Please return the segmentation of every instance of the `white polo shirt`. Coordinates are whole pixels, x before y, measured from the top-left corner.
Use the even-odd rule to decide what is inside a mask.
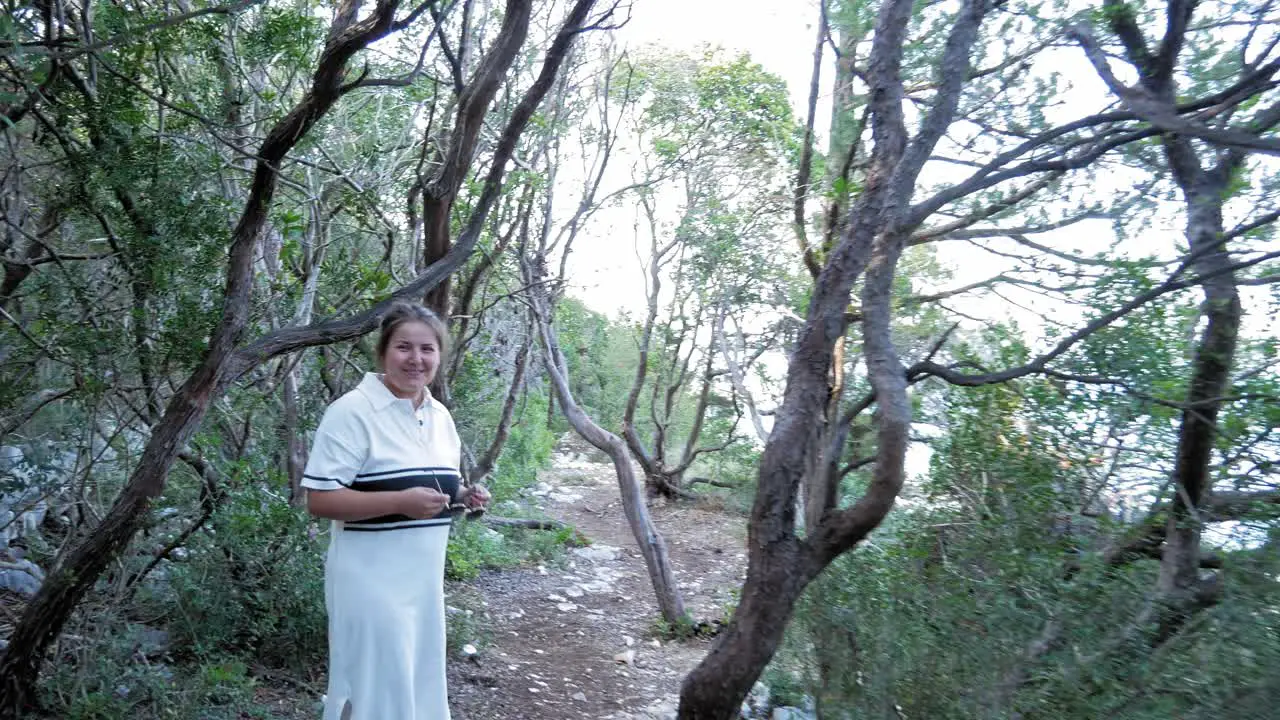
[[[328,407],[317,429],[301,485],[311,490],[335,490],[343,487],[359,491],[387,491],[419,486],[437,489],[456,499],[460,484],[459,468],[461,444],[450,413],[427,392],[424,402],[415,411],[410,400],[395,397],[376,373],[367,373],[360,384]],[[401,515],[389,515],[356,522],[335,522],[335,530],[376,531],[450,524],[451,518],[447,508],[434,518],[418,520]]]

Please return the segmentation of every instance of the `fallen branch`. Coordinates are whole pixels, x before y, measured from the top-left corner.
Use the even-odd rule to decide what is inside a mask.
[[[736,489],[741,486],[725,481],[715,480],[710,478],[700,477],[690,478],[687,484],[691,486],[702,483],[717,487],[728,489]]]
[[[546,520],[523,518],[509,518],[487,515],[481,520],[484,524],[494,527],[502,527],[535,530],[545,530],[558,531],[568,529],[578,532],[574,527],[555,520]]]
[[[491,527],[533,530],[554,531],[558,532],[567,530],[571,532],[572,536],[565,540],[565,544],[580,547],[590,546],[592,542],[588,537],[575,527],[559,521],[547,519],[509,518],[486,515],[480,521]]]

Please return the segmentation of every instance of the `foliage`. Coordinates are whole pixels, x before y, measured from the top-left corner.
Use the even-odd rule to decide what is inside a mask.
[[[1166,638],[1146,611],[1161,573],[1149,550],[1115,562],[1107,554],[1165,519],[1179,479],[1175,454],[1194,407],[1196,352],[1211,308],[1198,284],[1155,297],[1015,380],[961,389],[913,374],[914,453],[931,453],[928,476],[905,487],[897,510],[860,550],[839,560],[810,588],[768,680],[779,700],[799,705],[807,694],[832,717],[1263,717],[1276,706],[1276,539],[1277,311],[1273,213],[1280,174],[1272,160],[1250,156],[1226,169],[1211,212],[1188,213],[1192,199],[1168,159],[1174,140],[1078,78],[1062,29],[1091,30],[1126,84],[1145,70],[1132,60],[1135,37],[1155,48],[1176,6],[1195,11],[1177,51],[1172,93],[1188,120],[1239,128],[1274,143],[1274,83],[1238,81],[1270,61],[1278,26],[1261,2],[1074,3],[989,2],[955,115],[903,206],[922,202],[1034,138],[1033,168],[943,203],[915,228],[892,282],[893,347],[906,366],[926,358],[972,377],[1025,364],[1138,296],[1199,272],[1184,229],[1211,214],[1229,262],[1258,261],[1233,273],[1246,314],[1209,440],[1209,500],[1248,492],[1256,503],[1207,520],[1203,552],[1225,593]],[[94,529],[133,471],[165,407],[204,356],[224,304],[226,251],[264,133],[308,92],[332,5],[268,0],[223,13],[197,1],[178,22],[169,6],[102,2],[15,6],[0,19],[3,255],[0,336],[0,442],[25,454],[25,469],[0,475],[2,499],[46,497],[50,519],[25,549],[43,567],[62,561],[65,544]],[[877,187],[868,158],[885,136],[871,137],[868,53],[882,3],[842,0],[829,5],[827,46],[840,47],[827,148],[814,157],[806,206],[793,216],[805,131],[783,80],[746,54],[627,52],[590,45],[536,113],[475,256],[454,276],[455,327],[463,350],[449,399],[467,449],[478,456],[497,434],[517,352],[526,339],[525,278],[515,255],[579,199],[563,190],[577,160],[625,155],[632,177],[584,202],[580,243],[602,240],[595,212],[620,209],[646,219],[658,273],[638,434],[675,458],[689,443],[724,448],[701,456],[686,474],[733,486],[693,488],[744,516],[755,500],[762,443],[745,437],[743,392],[727,379],[727,338],[714,338],[716,318],[739,330],[748,383],[768,411],[785,390],[781,368],[815,297],[795,238],[825,260],[854,203]],[[325,654],[322,576],[325,530],[291,502],[290,453],[332,401],[374,365],[368,338],[301,351],[253,368],[222,394],[145,523],[77,619],[43,692],[61,717],[269,717],[255,698],[264,669],[312,679]],[[281,175],[253,261],[250,340],[314,317],[352,316],[422,270],[422,181],[437,171],[456,108],[451,76],[470,77],[496,29],[496,9],[486,6],[469,27],[455,11],[431,35],[421,26],[352,61],[375,84],[348,88],[344,98],[275,168]],[[604,315],[570,295],[554,316],[576,399],[605,428],[621,427],[646,318]],[[504,515],[545,466],[566,427],[533,360],[489,484]],[[913,3],[899,70],[908,130],[943,105],[944,58],[961,4]],[[487,569],[558,560],[567,532],[497,531],[460,521],[446,559],[450,580],[465,584]],[[863,344],[862,287],[853,288],[838,410],[871,393]],[[481,158],[537,70],[542,47],[527,47],[480,125]],[[875,452],[876,417],[857,417],[838,459],[850,463]],[[446,224],[455,239],[482,186],[483,167],[469,170]],[[849,473],[838,487],[845,507],[870,487],[870,468]],[[1234,154],[1201,139],[1183,148],[1207,166]],[[1092,110],[1116,111],[1080,132],[1045,133]],[[137,574],[194,522],[204,522],[140,583]],[[170,639],[166,653],[139,656],[139,637],[161,629]],[[1096,143],[1142,135],[1070,169]],[[705,415],[696,406],[703,371],[715,372]],[[417,60],[424,39],[450,37],[462,60],[433,45]],[[989,280],[949,293],[990,266]],[[459,308],[473,272],[475,297]]]
[[[199,533],[189,546],[190,561],[171,565],[164,582],[154,587],[142,601],[144,607],[151,607],[172,635],[177,653],[199,657],[248,655],[269,666],[305,670],[322,665],[326,650],[323,575],[323,552],[328,535],[317,532],[316,522],[305,517],[274,492],[250,485],[232,493],[211,520],[210,532]]]

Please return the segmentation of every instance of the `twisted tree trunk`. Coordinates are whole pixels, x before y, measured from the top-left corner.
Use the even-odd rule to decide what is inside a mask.
[[[74,608],[114,557],[120,554],[139,528],[153,499],[161,493],[170,467],[201,422],[226,375],[235,347],[247,324],[253,281],[253,258],[277,184],[279,163],[289,151],[339,99],[347,62],[358,51],[391,31],[397,2],[385,2],[363,20],[355,21],[359,3],[349,0],[336,13],[308,95],[272,128],[259,151],[249,197],[231,239],[223,313],[202,363],[178,391],[155,426],[136,470],[99,526],[70,552],[61,566],[51,573],[14,630],[0,667],[0,717],[17,719],[33,701],[36,681],[48,646],[60,633]]]
[[[868,64],[874,148],[862,193],[849,215],[849,222],[816,281],[805,323],[790,361],[784,399],[760,463],[758,489],[749,527],[747,579],[731,622],[702,663],[686,677],[681,691],[680,720],[730,720],[777,648],[802,591],[830,562],[859,543],[889,512],[901,487],[911,413],[906,391],[906,374],[890,341],[890,291],[899,255],[911,230],[907,205],[922,167],[953,118],[970,65],[970,53],[989,5],[985,0],[967,0],[960,7],[944,51],[937,94],[916,135],[908,140],[902,108],[904,92],[900,69],[912,7],[910,0],[888,0],[881,7]],[[865,268],[867,275],[862,297],[865,355],[878,406],[876,469],[866,492],[851,508],[828,511],[803,541],[796,536],[796,501],[814,440],[827,410],[830,373],[836,344],[844,332],[845,314],[853,284]]]
[[[267,360],[303,348],[355,338],[374,329],[384,308],[396,299],[420,295],[453,272],[473,249],[492,206],[501,190],[505,169],[525,128],[559,71],[575,38],[587,28],[587,18],[596,0],[576,0],[546,53],[540,72],[511,115],[500,136],[483,187],[457,243],[447,255],[379,305],[353,317],[275,331],[247,345],[236,347],[247,323],[253,283],[253,256],[273,198],[281,161],[345,92],[359,86],[345,84],[347,63],[359,51],[392,32],[408,26],[428,5],[421,5],[403,20],[396,21],[397,0],[382,0],[360,20],[360,0],[344,0],[335,14],[308,93],[268,134],[260,148],[248,199],[231,238],[222,318],[202,362],[175,395],[151,434],[138,466],[102,522],[68,554],[62,565],[52,572],[14,630],[0,666],[0,719],[18,719],[34,699],[35,686],[48,646],[58,636],[74,608],[112,560],[120,554],[138,530],[153,499],[162,493],[170,467],[200,424],[211,403],[237,379]],[[508,65],[482,63],[480,74],[506,75]],[[509,0],[516,7],[527,6],[528,0]]]

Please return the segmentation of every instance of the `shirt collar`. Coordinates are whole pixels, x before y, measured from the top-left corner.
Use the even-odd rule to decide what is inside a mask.
[[[411,410],[413,410],[412,404],[409,400],[396,397],[386,386],[383,382],[379,373],[367,372],[357,388],[361,391],[372,404],[376,411],[383,411],[397,402],[402,402]],[[420,409],[430,407],[434,401],[429,388],[424,388],[424,400]]]

